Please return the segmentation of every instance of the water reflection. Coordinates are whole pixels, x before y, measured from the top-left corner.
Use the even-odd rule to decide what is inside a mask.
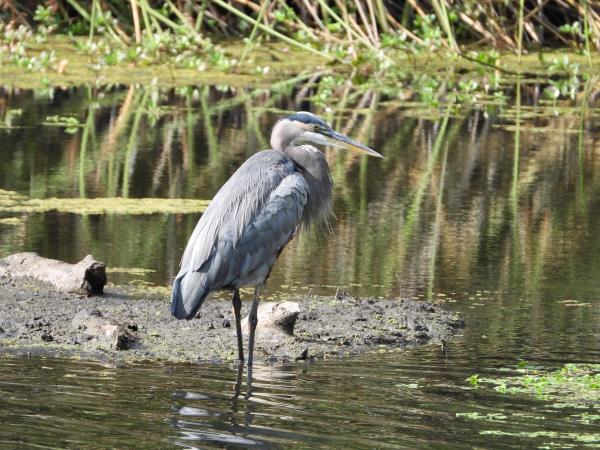
[[[354,93],[332,110],[321,112],[338,127],[386,155],[384,160],[373,161],[333,150],[327,153],[335,183],[335,218],[331,231],[316,230],[299,238],[284,253],[272,276],[269,293],[272,297],[311,290],[329,295],[340,289],[360,295],[422,294],[432,298],[439,292],[461,292],[476,279],[479,289],[510,290],[520,285],[530,297],[546,291],[565,288],[574,273],[597,263],[598,245],[590,237],[598,227],[598,217],[592,213],[599,199],[595,135],[596,119],[591,108],[578,109],[541,104],[531,85],[519,85],[517,107],[482,106],[456,114],[445,124],[443,118],[429,119],[417,109],[390,102],[376,92]],[[312,87],[284,82],[270,90],[202,86],[175,90],[146,87],[85,88],[56,90],[51,98],[41,99],[32,91],[2,90],[0,118],[7,125],[0,129],[0,186],[35,198],[62,197],[123,197],[210,198],[247,156],[267,145],[270,126],[286,110],[307,109]],[[85,216],[53,212],[26,215],[16,224],[1,224],[0,253],[33,250],[50,257],[74,261],[89,251],[112,267],[140,267],[155,270],[145,275],[112,274],[113,282],[138,281],[167,286],[176,269],[183,247],[197,220],[197,215]],[[48,116],[76,116],[80,124],[71,135],[60,127],[43,125]],[[583,247],[589,249],[575,262],[574,257]]]
[[[177,403],[172,407],[176,414],[171,423],[177,432],[177,437],[172,441],[176,444],[196,448],[195,444],[203,447],[207,444],[269,447],[269,438],[277,437],[282,439],[286,436],[284,430],[253,424],[258,416],[266,415],[259,410],[264,406],[274,409],[291,407],[284,400],[297,400],[296,396],[289,394],[277,394],[272,391],[287,388],[281,382],[293,383],[297,378],[280,367],[258,365],[255,370],[246,372],[242,365],[237,365],[235,380],[231,389],[219,393],[221,406],[226,405],[226,411],[215,412],[210,405],[216,399],[214,395],[199,393],[191,391],[176,391],[173,396]],[[279,418],[285,420],[293,420],[291,416],[280,415]],[[265,391],[272,392],[265,396]],[[262,439],[256,436],[263,435]]]

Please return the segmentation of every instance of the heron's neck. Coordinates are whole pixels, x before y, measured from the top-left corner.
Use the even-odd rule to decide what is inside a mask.
[[[331,213],[331,204],[333,185],[327,162],[323,154],[317,149],[309,145],[292,145],[285,149],[285,153],[289,156],[303,174],[308,186],[308,201],[306,206],[303,220],[306,225],[317,222],[327,216]]]

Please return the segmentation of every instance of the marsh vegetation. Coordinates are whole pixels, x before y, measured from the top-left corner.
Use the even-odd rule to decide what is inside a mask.
[[[596,4],[588,1],[555,0],[539,3],[519,1],[500,3],[451,2],[446,0],[392,2],[381,0],[362,0],[354,2],[315,0],[287,2],[279,0],[184,0],[115,2],[110,0],[72,0],[40,2],[7,0],[2,11],[0,49],[1,75],[17,85],[30,86],[78,84],[84,81],[97,84],[126,83],[133,77],[144,84],[158,79],[161,84],[188,85],[198,81],[214,83],[224,80],[230,85],[269,85],[274,81],[304,72],[319,86],[312,100],[316,105],[329,106],[334,98],[346,99],[348,89],[366,90],[375,87],[399,99],[414,99],[436,105],[449,102],[504,101],[509,87],[519,75],[543,81],[542,93],[547,99],[572,98],[581,93],[598,65],[597,52],[600,42],[600,13]],[[16,77],[13,68],[19,68],[32,75]]]

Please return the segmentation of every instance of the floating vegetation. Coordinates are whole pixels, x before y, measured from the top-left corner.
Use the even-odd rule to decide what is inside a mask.
[[[532,395],[539,399],[573,405],[588,406],[600,409],[600,364],[567,364],[561,369],[549,372],[542,369],[532,368],[523,363],[515,370],[522,375],[514,377],[485,378],[474,375],[468,378],[470,385],[492,384],[497,392],[511,394],[519,394]],[[473,379],[478,381],[473,384]]]
[[[210,200],[151,198],[143,198],[139,199],[118,197],[112,198],[60,198],[30,199],[13,191],[0,190],[0,212],[21,213],[38,213],[52,211],[77,214],[124,214],[131,215],[154,214],[186,214],[204,212]]]
[[[504,394],[533,396],[540,400],[552,402],[550,412],[546,407],[542,413],[528,412],[520,414],[501,411],[491,412],[468,411],[455,413],[456,417],[468,420],[507,424],[511,424],[515,421],[520,422],[524,419],[544,423],[553,409],[574,410],[570,417],[573,421],[586,425],[594,425],[600,423],[600,364],[565,364],[561,369],[550,371],[532,367],[522,360],[517,366],[516,371],[520,375],[511,377],[484,378],[474,374],[466,380],[473,388],[480,388],[485,385],[493,385],[495,391]],[[480,434],[486,435],[509,436],[544,440],[543,444],[537,448],[549,448],[558,445],[554,440],[561,440],[560,448],[572,447],[564,441],[574,441],[580,444],[600,444],[600,434],[583,432],[579,433],[548,430],[538,428],[532,431],[515,431],[503,429],[481,430]],[[545,442],[546,438],[553,441]]]
[[[9,130],[16,128],[13,123],[16,119],[22,116],[22,109],[8,109],[4,114],[4,118],[0,122],[0,129],[4,129]]]
[[[67,133],[72,134],[76,133],[80,127],[84,127],[80,123],[78,118],[69,116],[56,116],[48,116],[45,122],[41,123],[44,125],[51,126],[56,126],[63,127]]]
[[[501,422],[508,418],[507,416],[501,413],[492,413],[482,414],[478,412],[460,412],[456,413],[456,417],[462,417],[467,419],[476,420],[482,420],[487,421],[496,422],[500,421]]]
[[[566,307],[591,307],[591,303],[586,302],[582,302],[575,300],[571,300],[570,299],[566,300],[558,301],[557,303],[561,304]]]
[[[16,202],[23,201],[27,199],[27,197],[17,193],[18,192],[0,189],[0,207],[12,202]]]
[[[127,290],[132,296],[143,297],[147,298],[150,297],[155,297],[163,299],[168,299],[171,295],[171,288],[168,286],[160,286],[149,282],[137,280],[132,280],[129,284],[125,286]]]
[[[567,364],[561,369],[549,372],[545,370],[529,367],[526,362],[521,362],[516,370],[521,375],[514,377],[484,378],[474,375],[467,379],[470,385],[476,388],[486,384],[494,386],[494,390],[503,394],[520,395],[529,395],[541,400],[552,402],[550,406],[554,409],[572,409],[577,412],[571,415],[572,419],[583,424],[591,424],[600,422],[600,364]],[[473,420],[482,420],[493,421],[507,419],[499,413],[482,414],[478,412],[456,413],[457,416]],[[542,435],[539,436],[569,438],[586,442],[600,442],[600,435],[596,434],[591,435],[562,434]],[[523,437],[537,437],[525,433]],[[496,431],[489,431],[490,435]]]
[[[132,275],[145,275],[147,274],[156,272],[156,271],[152,269],[142,268],[137,268],[117,267],[109,267],[111,268],[106,268],[106,272],[109,273],[124,273]]]
[[[420,387],[418,383],[399,383],[395,385],[395,386],[401,389],[419,389],[419,387]]]
[[[467,378],[468,383],[472,386],[474,387],[478,387],[479,380],[479,376],[478,374],[474,374]]]
[[[14,226],[19,225],[23,223],[23,219],[20,217],[9,217],[7,218],[0,218],[0,225],[12,225]]]
[[[578,442],[591,444],[600,442],[600,434],[596,433],[573,433],[539,430],[541,431],[516,432],[497,430],[484,430],[479,433],[483,435],[503,436],[507,436],[523,438],[546,438],[568,440],[573,440]],[[538,446],[538,448],[551,448],[556,447],[555,443],[550,442],[543,446]],[[566,447],[560,444],[560,448],[566,448]]]

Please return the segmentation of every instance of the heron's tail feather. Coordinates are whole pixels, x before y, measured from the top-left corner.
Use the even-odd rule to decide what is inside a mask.
[[[193,318],[202,305],[209,293],[209,290],[206,285],[206,274],[195,271],[189,271],[178,276],[173,283],[171,313],[178,319],[185,319],[189,320]]]

